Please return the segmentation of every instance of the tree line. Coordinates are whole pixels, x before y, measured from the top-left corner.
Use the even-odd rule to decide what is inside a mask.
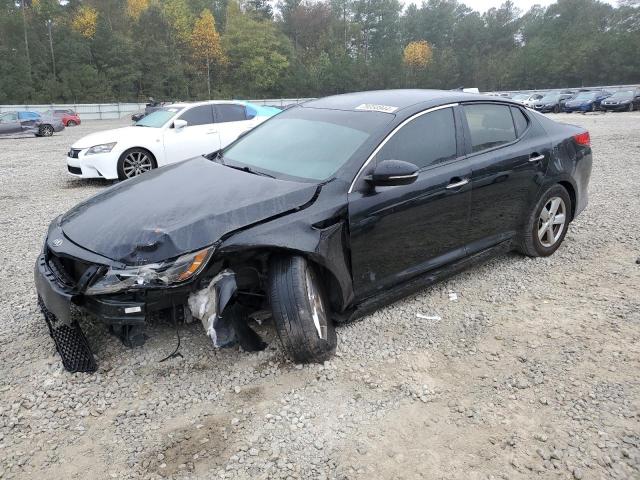
[[[150,96],[161,100],[227,98],[305,97],[360,90],[413,87],[434,88],[479,87],[482,91],[632,83],[640,81],[640,0],[621,0],[617,7],[595,0],[559,0],[547,7],[535,6],[521,13],[510,0],[481,14],[457,0],[426,0],[405,6],[398,0],[231,0],[0,0],[0,103],[22,103],[138,101]]]

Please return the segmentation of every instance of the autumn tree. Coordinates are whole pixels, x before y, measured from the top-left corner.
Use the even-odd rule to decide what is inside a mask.
[[[403,55],[403,61],[405,65],[411,69],[418,70],[424,70],[431,61],[433,55],[432,50],[428,42],[424,40],[416,41],[411,42],[405,47]]]
[[[72,28],[86,38],[93,38],[96,32],[96,28],[98,16],[97,10],[89,6],[82,6],[75,15],[72,20]]]
[[[204,9],[196,21],[191,35],[190,42],[193,53],[195,59],[202,62],[206,65],[207,81],[207,90],[210,99],[211,96],[211,84],[210,73],[212,64],[224,65],[227,61],[220,42],[220,37],[217,31],[214,17],[209,9]]]
[[[138,20],[143,12],[149,7],[150,0],[127,0],[127,8],[126,6],[127,13],[133,20]]]

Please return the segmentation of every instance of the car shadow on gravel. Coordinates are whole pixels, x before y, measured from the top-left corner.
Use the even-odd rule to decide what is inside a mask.
[[[63,188],[68,190],[92,187],[109,187],[118,183],[111,180],[101,179],[67,179],[66,183],[63,184]]]

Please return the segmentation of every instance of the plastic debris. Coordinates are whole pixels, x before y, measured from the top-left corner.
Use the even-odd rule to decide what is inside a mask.
[[[438,315],[426,315],[421,313],[417,313],[416,315],[418,319],[419,318],[424,320],[439,321],[441,320],[441,317]]]
[[[453,292],[449,292],[449,300],[452,301],[456,301],[458,300],[458,296],[457,293]]]
[[[216,348],[220,348],[235,342],[236,338],[235,332],[232,327],[231,322],[223,318],[220,314],[235,291],[236,287],[235,279],[235,275],[232,271],[227,269],[216,275],[207,287],[191,294],[188,299],[188,305],[193,317],[200,319],[207,334],[211,339]]]

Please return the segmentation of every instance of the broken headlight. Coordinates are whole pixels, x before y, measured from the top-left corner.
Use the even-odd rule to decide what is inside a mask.
[[[186,254],[174,259],[158,263],[127,267],[119,269],[111,267],[105,274],[86,290],[86,294],[90,295],[114,293],[130,289],[167,286],[186,282],[203,269],[213,252],[214,248],[210,247],[199,251]]]

